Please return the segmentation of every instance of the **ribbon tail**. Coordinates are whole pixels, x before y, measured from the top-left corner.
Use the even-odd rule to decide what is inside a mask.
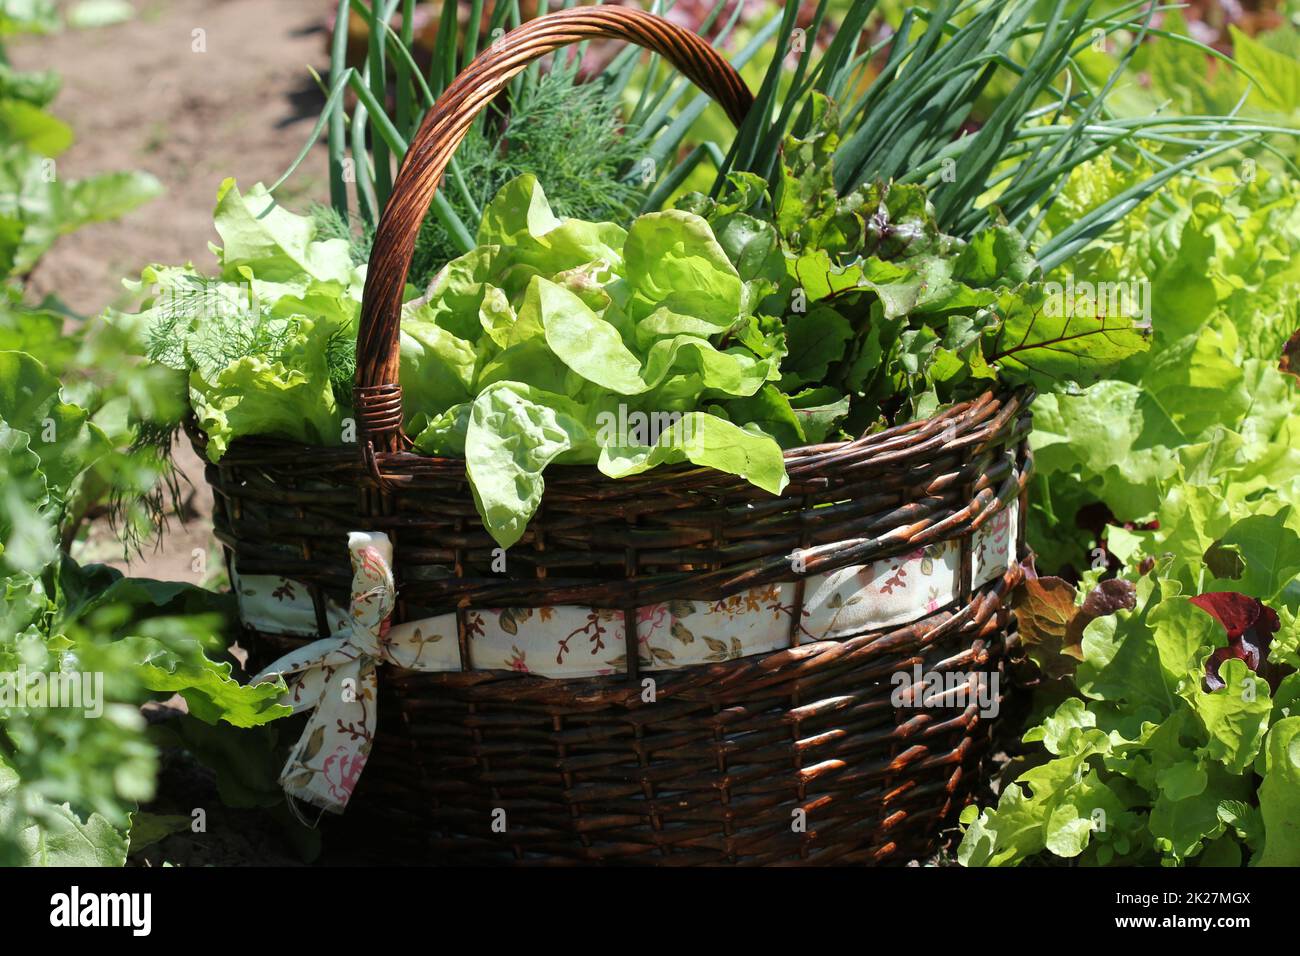
[[[370,752],[376,727],[377,683],[374,658],[365,656],[325,668],[323,686],[303,733],[293,747],[280,777],[281,785],[287,794],[328,812],[343,813]]]
[[[346,637],[335,636],[318,640],[299,648],[280,658],[252,678],[253,684],[286,678],[287,690],[279,702],[290,707],[295,714],[313,706],[321,697],[328,671],[338,667],[359,656]]]

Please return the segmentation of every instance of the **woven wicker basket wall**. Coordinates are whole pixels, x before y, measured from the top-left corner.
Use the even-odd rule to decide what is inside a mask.
[[[677,468],[613,482],[589,468],[551,468],[541,508],[502,571],[476,512],[461,460],[424,458],[406,451],[397,374],[397,321],[414,236],[444,166],[476,111],[531,59],[579,38],[610,35],[656,49],[709,92],[738,120],[750,103],[740,78],[700,39],[636,9],[602,7],[567,10],[526,24],[475,61],[433,108],[411,147],[376,236],[358,343],[359,447],[303,448],[262,440],[239,440],[207,474],[217,496],[216,531],[239,575],[284,575],[306,586],[316,605],[319,637],[327,635],[326,601],[346,603],[351,577],[345,541],[350,530],[385,531],[394,539],[399,621],[456,611],[462,672],[429,673],[380,668],[379,732],[344,825],[362,831],[382,857],[440,862],[739,864],[896,862],[929,853],[979,778],[992,724],[975,706],[911,709],[890,702],[897,670],[1001,673],[1014,628],[1006,601],[1022,574],[1014,559],[1001,576],[972,588],[972,540],[978,530],[1023,497],[1031,466],[1026,446],[1030,393],[989,393],[932,418],[852,441],[787,452],[790,485],[779,498],[705,468]],[[793,581],[795,598],[787,649],[653,674],[654,700],[646,700],[635,628],[629,626],[625,671],[609,676],[560,680],[509,671],[475,669],[473,639],[465,621],[476,609],[582,607],[607,609],[635,622],[638,609],[664,601],[717,601],[763,584]],[[806,577],[958,541],[961,587],[951,602],[906,625],[806,642],[798,631]],[[252,632],[253,662],[259,666],[313,637]],[[190,437],[201,453],[205,438],[191,426]]]

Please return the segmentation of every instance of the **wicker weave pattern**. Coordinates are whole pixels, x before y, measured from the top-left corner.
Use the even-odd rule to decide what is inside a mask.
[[[220,500],[215,531],[236,557],[241,574],[282,574],[321,590],[322,595],[346,596],[351,574],[340,541],[359,526],[390,533],[396,541],[401,620],[453,609],[577,605],[627,610],[675,599],[717,599],[757,585],[794,579],[791,557],[798,553],[805,576],[895,555],[943,540],[968,540],[1004,503],[1019,495],[1027,476],[1016,455],[1030,424],[1026,393],[999,398],[990,393],[935,417],[846,443],[802,448],[786,455],[791,482],[784,496],[771,496],[731,476],[702,469],[660,470],[644,476],[610,482],[592,468],[552,469],[543,503],[523,540],[508,552],[505,573],[498,573],[500,555],[476,514],[461,461],[395,453],[374,456],[393,492],[390,515],[366,515],[367,464],[349,447],[310,450],[257,440],[236,443],[208,476]],[[471,661],[462,615],[462,660]],[[963,579],[969,579],[969,549],[960,562]],[[194,431],[195,448],[204,448],[203,435]]]
[[[633,648],[629,677],[561,681],[499,671],[434,674],[381,670],[380,722],[369,764],[348,814],[349,825],[394,836],[385,849],[448,862],[594,862],[664,863],[883,862],[926,854],[977,778],[991,725],[974,708],[901,710],[891,704],[891,674],[910,669],[1001,672],[1012,629],[1004,598],[1020,579],[1019,567],[918,623],[889,631],[803,645],[727,663],[654,674],[656,701],[645,703]],[[304,451],[260,442],[237,443],[209,475],[219,499],[217,531],[244,572],[288,574],[313,589],[324,634],[325,595],[342,601],[349,582],[345,531],[365,526],[394,533],[401,620],[459,608],[461,660],[472,667],[472,642],[463,625],[468,608],[579,603],[628,609],[659,600],[724,596],[766,580],[789,580],[791,552],[803,549],[807,575],[908,551],[926,542],[957,539],[966,581],[971,533],[1023,492],[1029,476],[1027,395],[987,396],[939,417],[855,442],[790,452],[791,494],[775,499],[733,478],[695,469],[663,471],[650,481],[611,482],[584,468],[549,475],[542,513],[509,555],[506,574],[492,574],[492,543],[473,512],[461,462],[400,454],[375,456],[396,489],[392,515],[366,515],[358,493],[368,479],[353,449]],[[258,667],[311,638],[251,634]],[[492,833],[490,813],[505,810],[508,831]],[[807,832],[789,828],[795,809],[808,812]]]
[[[1012,632],[1004,599],[1021,577],[1019,568],[981,591],[960,611],[945,610],[909,627],[656,676],[656,702],[643,701],[643,688],[614,677],[563,682],[504,672],[434,675],[384,669],[375,746],[346,818],[378,858],[463,864],[587,862],[674,865],[884,863],[928,854],[980,775],[993,724],[974,707],[900,710],[891,703],[891,675],[901,669],[996,673],[1003,693],[1005,645]],[[271,656],[298,643],[263,636],[261,646]],[[505,832],[492,830],[496,810],[505,811]],[[805,811],[806,829],[793,828],[795,810]]]
[[[412,145],[377,233],[362,312],[355,397],[362,440],[355,446],[304,449],[269,440],[239,440],[207,474],[217,496],[216,531],[241,573],[282,575],[306,584],[314,599],[319,637],[329,633],[325,600],[346,601],[351,576],[344,541],[350,530],[384,531],[394,540],[399,622],[457,611],[462,672],[434,674],[380,669],[380,721],[370,761],[346,818],[382,856],[456,862],[727,864],[888,862],[927,853],[978,777],[991,726],[975,706],[915,710],[894,705],[891,678],[900,670],[1001,672],[1015,630],[1004,599],[1021,578],[1021,568],[971,591],[971,536],[1012,500],[1023,497],[1032,466],[1026,443],[1031,393],[988,393],[936,416],[848,442],[799,448],[785,455],[791,484],[778,497],[706,468],[673,468],[613,482],[591,468],[550,468],[542,505],[501,569],[495,544],[478,520],[462,460],[420,457],[406,450],[397,373],[400,301],[414,238],[446,163],[478,110],[531,59],[576,39],[612,35],[656,49],[712,94],[739,121],[751,100],[735,72],[700,39],[641,11],[602,6],[564,11],[524,25],[476,60],[433,107]],[[683,600],[718,600],[757,585],[795,581],[796,606],[787,649],[727,662],[654,674],[652,701],[637,669],[636,628],[628,628],[627,675],[565,680],[474,668],[465,612],[476,608],[582,606],[618,610],[630,621],[646,605]],[[800,645],[796,631],[804,577],[957,540],[962,586],[954,603],[911,625]],[[252,633],[252,666],[262,666],[311,637]],[[504,833],[492,829],[496,809],[507,814]],[[190,438],[201,452],[205,439],[190,423]],[[792,826],[795,810],[806,814],[806,828]]]

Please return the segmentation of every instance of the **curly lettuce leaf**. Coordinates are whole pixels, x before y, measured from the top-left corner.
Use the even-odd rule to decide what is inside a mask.
[[[584,408],[567,398],[518,382],[498,382],[487,387],[474,398],[470,409],[465,440],[466,466],[477,507],[487,529],[502,547],[510,547],[522,537],[528,522],[540,503],[544,487],[542,473],[548,464],[567,452],[578,452],[591,447]]]
[[[1264,778],[1259,790],[1259,801],[1263,827],[1263,847],[1253,864],[1260,866],[1300,866],[1300,715],[1277,721],[1270,730],[1265,747]]]
[[[303,320],[291,331],[281,361],[267,361],[252,355],[236,360],[209,378],[198,370],[191,372],[189,381],[191,402],[200,426],[208,436],[207,457],[218,462],[235,438],[245,435],[273,436],[307,444],[338,444],[342,431],[342,422],[326,366],[328,327],[323,321]]]
[[[64,400],[61,383],[36,359],[25,352],[0,352],[0,419],[11,429],[20,430],[26,435],[25,448],[38,459],[41,476],[49,493],[58,502],[67,496],[74,480],[110,450],[108,440],[100,428],[93,423],[85,409]],[[10,440],[12,446],[18,439],[14,435]]]
[[[615,478],[638,474],[660,465],[687,462],[742,477],[758,487],[773,494],[780,494],[788,482],[780,447],[771,437],[755,429],[743,428],[716,416],[702,412],[690,412],[675,420],[671,427],[662,431],[654,445],[615,443],[603,445],[597,465],[603,473]]]
[[[312,219],[295,215],[277,204],[263,185],[258,183],[246,194],[241,194],[233,179],[225,179],[219,189],[214,224],[223,244],[219,251],[223,277],[229,279],[243,278],[305,286],[308,281],[331,281],[347,287],[354,272],[346,239],[315,240],[316,228]]]

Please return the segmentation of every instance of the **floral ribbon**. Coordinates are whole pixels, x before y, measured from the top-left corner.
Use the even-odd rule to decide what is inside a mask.
[[[865,565],[851,566],[809,577],[800,603],[793,581],[767,585],[717,601],[673,601],[636,609],[637,638],[642,671],[667,670],[745,657],[789,647],[792,637],[799,643],[836,639],[916,621],[958,597],[964,572],[974,589],[997,577],[1017,561],[1018,508],[1014,501],[972,536],[970,569],[963,571],[960,542],[954,539]],[[294,712],[313,711],[281,774],[285,792],[325,811],[342,813],[371,751],[376,723],[377,664],[388,663],[410,670],[442,672],[464,670],[454,612],[388,626],[396,598],[391,566],[392,546],[386,534],[353,532],[347,540],[354,574],[349,611],[327,601],[326,618],[337,628],[332,636],[303,646],[270,665],[257,679],[289,678],[285,702]],[[511,669],[558,679],[618,673],[626,671],[623,611],[561,605],[541,608],[474,609],[466,613],[465,628],[472,646],[470,670]],[[317,627],[317,608],[306,588],[281,577],[250,578],[234,573],[243,620],[251,628],[272,633],[307,634]],[[790,620],[801,602],[799,621]]]
[[[419,621],[390,627],[387,622],[397,601],[392,570],[392,544],[385,533],[349,533],[348,545],[354,574],[348,623],[341,631],[293,651],[265,668],[254,681],[289,678],[289,687],[282,701],[296,712],[312,709],[307,725],[291,752],[279,779],[286,793],[325,811],[343,813],[371,750],[377,720],[377,664],[387,662],[406,669],[422,669],[420,657],[425,642]]]

